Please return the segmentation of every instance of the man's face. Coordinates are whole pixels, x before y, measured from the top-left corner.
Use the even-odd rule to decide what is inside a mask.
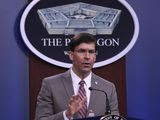
[[[78,72],[78,74],[85,73],[89,73],[91,70],[96,59],[96,57],[95,44],[93,43],[81,43],[81,44],[76,47],[75,47],[74,51],[70,53],[70,58],[72,61],[73,65],[73,69],[75,69],[75,72]]]

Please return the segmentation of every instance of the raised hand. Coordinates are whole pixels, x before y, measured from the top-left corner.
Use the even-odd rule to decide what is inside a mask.
[[[68,106],[68,108],[66,112],[66,115],[69,119],[76,113],[81,109],[87,99],[86,97],[82,99],[81,100],[79,94],[75,95],[73,95],[70,100]]]

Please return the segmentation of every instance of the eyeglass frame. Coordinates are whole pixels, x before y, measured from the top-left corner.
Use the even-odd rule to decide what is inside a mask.
[[[83,54],[89,53],[89,55],[98,55],[98,51],[92,50],[80,49],[76,49],[72,52],[76,52],[80,54],[81,54],[85,55]]]

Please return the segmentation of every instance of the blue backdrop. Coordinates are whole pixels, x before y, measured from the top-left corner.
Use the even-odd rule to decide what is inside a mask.
[[[160,16],[158,11],[160,11],[160,2],[154,0],[150,1],[144,0],[127,0],[134,9],[138,16],[140,24],[140,34],[137,42],[133,48],[126,56],[126,67],[127,89],[127,106],[128,116],[146,120],[158,120],[159,114],[160,114],[159,110],[160,106],[159,102],[160,100],[160,95],[158,92],[160,85],[159,77],[160,57],[159,50],[160,52],[160,39],[159,35],[160,21]],[[19,33],[19,20],[21,12],[26,4],[25,0],[13,0],[15,1],[7,0],[2,0],[0,6],[0,18],[1,16],[0,25],[0,81],[0,120],[29,120],[29,95],[28,62],[27,49],[21,39]]]
[[[20,12],[26,4],[25,1],[21,0],[2,0],[0,4],[0,97],[0,120],[29,120],[29,96],[28,91],[29,87],[28,82],[28,62],[27,49],[25,48],[24,44],[20,38],[19,31],[19,24]]]
[[[136,12],[138,16],[140,24],[140,34],[137,42],[133,48],[127,55],[127,65],[126,69],[127,75],[127,96],[128,104],[127,102],[128,114],[130,116],[132,116],[146,120],[157,120],[159,119],[160,109],[159,111],[160,105],[160,93],[158,92],[160,87],[159,75],[160,75],[159,69],[160,65],[160,52],[159,54],[160,48],[160,31],[159,33],[160,25],[160,15],[158,11],[160,11],[160,1],[152,0],[153,1],[141,0],[127,0],[132,6]]]

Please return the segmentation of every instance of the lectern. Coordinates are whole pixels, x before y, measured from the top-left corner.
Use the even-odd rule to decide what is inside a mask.
[[[91,117],[80,119],[73,119],[76,120],[101,120],[99,119],[103,116],[99,116],[95,117]]]
[[[121,116],[117,115],[108,115],[104,116],[100,116],[94,117],[90,117],[82,119],[73,119],[76,120],[130,120],[128,119],[127,119]]]

